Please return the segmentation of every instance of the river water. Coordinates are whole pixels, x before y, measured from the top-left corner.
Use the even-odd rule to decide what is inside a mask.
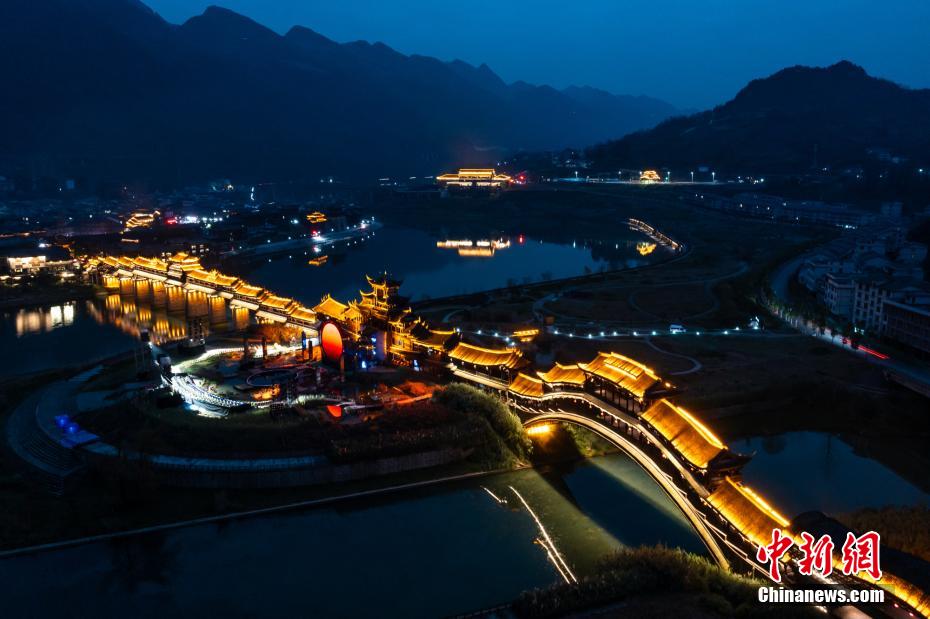
[[[465,240],[454,235],[447,239],[439,239],[420,230],[388,225],[365,238],[360,238],[341,244],[332,251],[326,264],[315,268],[307,262],[316,255],[311,252],[293,252],[257,262],[247,267],[244,277],[280,294],[314,306],[325,292],[344,300],[358,297],[359,290],[366,287],[365,274],[374,276],[384,271],[404,281],[401,292],[414,300],[482,291],[515,283],[527,283],[546,279],[571,277],[607,269],[631,268],[652,263],[670,257],[669,250],[660,246],[644,257],[637,249],[637,243],[650,240],[639,232],[623,230],[615,241],[594,243],[566,238],[561,243],[547,242],[521,236],[506,238],[509,245],[497,249],[473,247],[464,249],[461,256],[457,247],[437,247],[437,242]],[[475,243],[497,239],[466,239]]]
[[[666,496],[636,464],[622,456],[610,456],[545,471],[526,470],[321,507],[295,510],[217,524],[201,525],[0,561],[0,587],[7,616],[165,617],[179,612],[182,616],[433,617],[458,613],[508,602],[524,590],[557,582],[561,574],[538,541],[543,526],[572,573],[580,576],[592,572],[598,558],[620,546],[663,543],[703,554],[702,544]]]

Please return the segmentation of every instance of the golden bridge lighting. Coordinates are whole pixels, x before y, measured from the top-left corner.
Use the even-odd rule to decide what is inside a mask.
[[[316,211],[305,216],[308,222],[313,224],[324,223],[327,221],[326,215],[321,212]]]
[[[552,424],[541,423],[543,424],[538,424],[528,427],[526,431],[527,435],[532,436],[538,436],[545,435],[549,434],[552,430]]]

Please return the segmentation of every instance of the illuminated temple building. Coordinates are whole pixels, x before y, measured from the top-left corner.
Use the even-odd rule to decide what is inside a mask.
[[[505,174],[499,173],[494,169],[459,169],[457,173],[449,173],[440,175],[436,177],[436,181],[440,186],[448,188],[474,188],[497,189],[509,187],[513,182],[513,178]]]
[[[656,183],[660,182],[661,178],[656,170],[646,170],[640,173],[640,182],[647,184]]]

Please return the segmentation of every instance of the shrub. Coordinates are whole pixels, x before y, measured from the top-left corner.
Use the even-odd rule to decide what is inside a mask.
[[[526,459],[532,451],[532,445],[519,419],[502,401],[475,388],[464,384],[453,384],[434,394],[433,399],[450,410],[481,418],[487,422],[503,443],[517,458]]]

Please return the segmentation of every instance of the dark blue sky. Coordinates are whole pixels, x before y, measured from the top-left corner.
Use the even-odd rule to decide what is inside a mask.
[[[487,64],[507,81],[522,80],[561,87],[573,84],[597,86],[617,93],[653,95],[683,107],[707,107],[727,100],[748,81],[793,64],[826,65],[841,59],[852,60],[873,74],[915,87],[930,87],[930,0],[668,0],[648,2],[637,0],[509,0],[456,2],[419,0],[145,0],[166,19],[178,24],[211,4],[220,4],[281,32],[299,23],[339,42],[363,39],[383,42],[400,51]]]

